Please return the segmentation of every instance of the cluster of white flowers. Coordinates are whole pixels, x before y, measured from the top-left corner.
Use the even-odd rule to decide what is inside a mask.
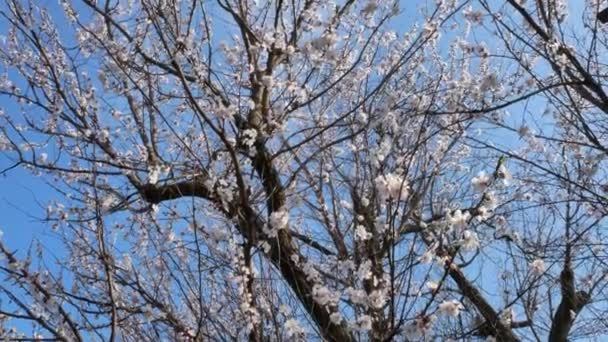
[[[463,307],[462,303],[456,300],[447,300],[439,304],[438,309],[439,312],[444,315],[452,317],[457,317],[462,309],[463,309]]]
[[[439,288],[439,284],[437,282],[431,281],[427,281],[426,284],[425,284],[428,289],[434,292]]]
[[[544,261],[541,259],[534,259],[530,264],[530,269],[532,273],[536,275],[540,275],[545,271],[546,267]]]
[[[371,0],[367,2],[361,10],[361,12],[362,16],[366,17],[371,16],[373,15],[379,6],[378,1],[376,0]]]
[[[368,232],[364,225],[356,225],[355,233],[355,237],[359,240],[364,241],[369,240],[372,236],[372,234]]]
[[[0,132],[0,151],[6,151],[10,150],[13,147],[9,140],[3,132]]]
[[[339,312],[334,312],[330,315],[330,319],[333,324],[338,325],[342,323],[343,319],[343,317],[341,313]]]
[[[290,337],[297,337],[301,336],[305,334],[305,330],[301,327],[297,320],[296,320],[292,318],[292,319],[287,320],[285,323],[285,327],[287,331],[287,336]]]
[[[564,0],[555,0],[554,4],[553,4],[552,8],[555,12],[555,17],[559,20],[557,21],[563,22],[566,18],[568,15],[568,2]]]
[[[328,305],[335,305],[338,301],[340,297],[340,293],[333,292],[326,287],[318,284],[314,284],[312,291],[314,301],[323,306]]]
[[[223,119],[231,119],[235,113],[235,109],[232,107],[228,107],[221,105],[215,109],[215,114],[218,118]]]
[[[375,309],[379,309],[383,308],[384,304],[385,304],[387,299],[385,291],[381,290],[374,290],[376,291],[372,291],[368,297],[368,302],[369,306]]]
[[[345,295],[347,295],[352,303],[358,305],[367,305],[367,297],[368,297],[365,291],[364,290],[360,290],[349,287],[344,291]]]
[[[403,176],[392,173],[388,173],[390,174],[378,176],[375,180],[375,184],[378,194],[379,198],[384,200],[388,198],[395,200],[402,200],[406,199],[409,193],[409,185],[407,181]]]
[[[361,331],[367,331],[371,330],[372,326],[372,318],[368,315],[362,315],[358,317],[356,322],[355,329]]]
[[[337,43],[339,39],[338,35],[333,32],[326,32],[326,33],[310,41],[309,46],[315,50],[323,50],[331,48],[333,45]]]
[[[232,183],[225,179],[218,179],[216,183],[217,185],[215,189],[222,202],[225,206],[233,200],[234,194],[232,189],[231,186]],[[208,188],[213,188],[213,186],[212,186]]]
[[[311,261],[307,261],[303,264],[302,268],[302,272],[306,275],[306,279],[310,281],[318,281],[320,278],[320,274],[314,266],[314,265]]]
[[[288,225],[289,219],[289,214],[287,210],[283,208],[281,210],[273,212],[270,216],[270,225],[276,229],[286,229]]]
[[[151,166],[148,173],[148,183],[154,185],[157,183],[160,175],[160,168],[157,166]]]
[[[491,184],[492,178],[483,171],[480,171],[477,176],[472,179],[472,184],[475,190],[480,191],[480,192],[485,191],[490,184]]]
[[[371,270],[372,268],[372,262],[369,260],[365,260],[367,261],[361,262],[357,271],[357,277],[360,279],[366,280],[371,279],[373,275]]]
[[[276,238],[279,230],[287,229],[289,221],[289,212],[284,208],[281,209],[270,214],[268,226],[263,228],[264,233],[266,234],[268,238]]]
[[[419,318],[408,324],[404,326],[403,332],[405,336],[408,340],[418,340],[425,336],[431,329],[436,319],[436,316],[432,315],[431,316],[427,316]]]
[[[501,322],[507,326],[510,326],[515,316],[515,312],[513,308],[509,307],[510,308],[506,308],[502,311],[500,313],[499,317]]]
[[[422,30],[422,33],[424,38],[429,40],[430,41],[436,40],[438,39],[440,34],[438,29],[439,25],[437,22],[429,21],[427,22],[426,22]]]
[[[459,209],[456,210],[452,212],[447,213],[448,224],[453,227],[456,228],[463,228],[467,226],[469,221],[471,218],[471,214],[467,211],[463,211]]]
[[[243,130],[242,138],[242,142],[249,150],[249,154],[254,154],[255,150],[253,149],[256,139],[258,135],[257,131],[254,129],[248,129],[244,131]]]
[[[107,195],[102,196],[100,200],[100,208],[103,213],[106,213],[114,207],[119,200],[118,199],[115,195],[111,194],[107,194]]]
[[[48,154],[46,153],[40,153],[38,157],[38,163],[43,165],[47,163],[48,158]]]
[[[483,201],[483,207],[487,210],[489,211],[495,209],[498,204],[498,199],[494,192],[493,191],[489,191],[484,194]]]
[[[505,186],[510,184],[510,183],[512,179],[512,175],[510,172],[502,162],[497,171],[497,178],[502,180],[502,181]]]
[[[389,136],[385,136],[382,140],[378,148],[375,150],[374,157],[375,160],[373,161],[374,165],[379,166],[381,162],[383,162],[385,159],[390,153],[392,149],[393,145],[393,139]]]
[[[477,233],[473,231],[467,230],[466,229],[463,233],[463,237],[460,242],[460,245],[463,250],[468,251],[477,250],[475,249],[479,248],[480,244]]]
[[[266,75],[262,76],[260,81],[267,89],[271,89],[275,83],[275,81],[272,75]]]
[[[464,10],[463,14],[466,19],[473,24],[479,25],[483,23],[483,17],[484,15],[482,11],[477,10],[473,10],[472,6],[470,6]]]

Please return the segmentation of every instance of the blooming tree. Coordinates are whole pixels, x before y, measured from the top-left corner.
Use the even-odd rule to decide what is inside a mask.
[[[35,1],[9,0],[0,9],[1,20],[9,29],[0,46],[2,110],[0,118],[0,150],[11,162],[1,172],[9,176],[17,166],[45,179],[58,196],[42,215],[62,243],[62,257],[52,261],[39,240],[29,255],[16,254],[7,243],[1,243],[3,280],[0,284],[3,335],[15,339],[98,340],[274,340],[380,341],[440,339],[475,339],[509,341],[601,334],[606,269],[604,248],[605,174],[601,172],[605,141],[600,28],[595,20],[598,3],[588,1],[580,31],[595,26],[592,42],[580,42],[581,53],[568,46],[562,26],[567,7],[564,1],[440,1],[126,0],[61,0],[58,7],[37,7]],[[531,113],[526,105],[546,106],[551,114]]]

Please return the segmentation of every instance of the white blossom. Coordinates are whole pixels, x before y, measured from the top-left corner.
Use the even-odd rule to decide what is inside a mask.
[[[361,11],[361,13],[364,17],[368,16],[373,15],[377,8],[378,8],[378,4],[377,0],[371,0],[367,2]]]
[[[439,304],[438,308],[440,313],[447,316],[453,317],[457,317],[463,308],[462,304],[459,301],[455,300],[448,300]]]
[[[285,329],[286,327],[288,337],[297,336],[301,335],[305,333],[305,331],[299,324],[297,320],[293,319],[290,319],[285,322]]]
[[[466,227],[471,217],[470,213],[467,211],[463,211],[459,209],[457,209],[452,213],[448,213],[447,218],[448,216],[448,222],[449,224],[458,228]]]
[[[246,146],[251,148],[253,146],[258,135],[257,131],[254,129],[248,129],[244,131],[243,132],[243,144]]]
[[[499,167],[497,171],[497,178],[502,180],[504,185],[509,185],[512,179],[512,175],[510,171],[506,168],[506,167],[503,162]]]
[[[432,315],[431,316],[427,316],[415,319],[415,320],[409,323],[404,326],[403,332],[408,339],[409,340],[417,340],[425,336],[431,329],[436,319],[436,316]]]
[[[148,172],[148,183],[152,185],[154,185],[158,182],[161,170],[160,166],[156,165],[152,165],[154,166],[151,166]]]
[[[327,287],[317,284],[313,286],[313,297],[315,301],[319,304],[323,306],[330,304],[334,304],[339,299],[340,295],[331,291]]]
[[[370,294],[368,298],[369,304],[372,308],[381,309],[384,305],[387,299],[386,296],[385,292],[381,290],[375,290]]]
[[[403,200],[407,198],[409,191],[409,186],[407,181],[401,176],[393,173],[388,174],[383,176],[378,176],[375,181],[376,189],[380,197],[384,199],[390,198],[394,200]]]
[[[472,184],[475,190],[479,191],[483,191],[490,185],[491,181],[491,177],[484,172],[486,171],[480,171],[477,176],[472,179]]]
[[[46,153],[41,153],[38,158],[38,162],[42,164],[46,164],[48,158],[48,154]]]
[[[357,322],[357,330],[362,331],[367,331],[371,330],[372,326],[372,320],[370,316],[368,315],[362,315],[358,317]]]
[[[537,275],[541,275],[545,270],[546,269],[544,261],[541,259],[534,259],[530,264],[530,269],[533,274]]]
[[[483,21],[484,12],[478,10],[474,10],[470,5],[468,8],[463,11],[463,14],[466,19],[470,22],[477,25],[481,24]]]
[[[343,317],[341,313],[337,312],[333,312],[330,316],[330,320],[333,324],[338,325],[342,323],[343,319]]]
[[[466,251],[471,251],[477,249],[480,245],[478,237],[476,232],[468,230],[463,231],[463,237],[460,243],[461,248]]]
[[[272,212],[269,218],[269,227],[265,227],[265,234],[270,238],[276,237],[279,230],[285,229],[288,227],[289,219],[289,215],[288,211],[283,208],[278,211]]]
[[[363,290],[359,290],[352,288],[346,288],[345,293],[354,304],[363,305],[367,305],[367,301],[368,297],[365,291]]]
[[[368,240],[370,239],[372,235],[367,230],[364,225],[356,225],[355,234],[356,238],[363,241]]]
[[[366,279],[371,279],[372,275],[372,270],[371,272],[372,267],[372,263],[370,260],[366,260],[360,264],[357,273],[358,278],[368,280]]]
[[[427,283],[426,281],[426,286],[429,290],[434,291],[435,291],[439,288],[439,284],[433,281],[428,281]]]

